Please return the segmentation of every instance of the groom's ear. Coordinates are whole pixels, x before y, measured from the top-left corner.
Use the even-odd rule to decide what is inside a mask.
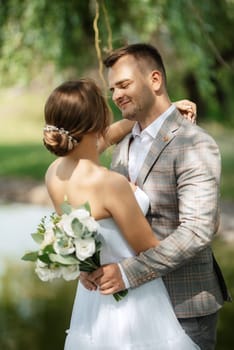
[[[151,72],[151,76],[150,76],[152,87],[155,92],[157,92],[161,89],[163,84],[163,80],[162,73],[158,70],[154,70]]]

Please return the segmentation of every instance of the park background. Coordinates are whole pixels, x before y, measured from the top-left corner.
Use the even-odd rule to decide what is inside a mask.
[[[228,0],[102,0],[0,0],[0,216],[1,232],[0,255],[0,350],[44,350],[63,349],[65,331],[68,327],[77,283],[57,281],[52,283],[41,282],[34,273],[31,265],[20,260],[25,248],[31,245],[31,235],[41,216],[52,211],[43,183],[45,170],[54,157],[48,153],[42,144],[43,112],[44,103],[51,90],[63,81],[88,76],[93,78],[102,88],[106,89],[101,61],[108,51],[124,44],[142,41],[156,45],[162,54],[168,74],[168,90],[172,100],[188,98],[196,102],[198,110],[198,124],[211,133],[220,147],[222,158],[221,207],[221,225],[213,246],[218,260],[224,272],[231,294],[234,295],[234,156],[234,100],[233,96],[234,40],[234,0]],[[234,303],[226,303],[222,310],[218,328],[217,350],[231,350],[234,344],[233,324],[234,320]],[[102,163],[109,167],[111,156],[111,149],[102,156]],[[110,102],[116,120],[121,117]]]

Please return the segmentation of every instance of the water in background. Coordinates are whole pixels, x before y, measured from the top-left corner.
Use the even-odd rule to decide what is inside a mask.
[[[9,204],[5,205],[0,205],[0,225],[1,229],[0,258],[0,262],[6,258],[8,259],[11,258],[16,260],[19,262],[22,256],[26,250],[30,250],[37,249],[38,247],[31,237],[31,233],[35,232],[36,229],[42,217],[51,213],[52,209],[50,208],[40,206],[24,204]]]

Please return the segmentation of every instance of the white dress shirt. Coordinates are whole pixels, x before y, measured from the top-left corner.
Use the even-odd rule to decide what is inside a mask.
[[[129,151],[129,160],[128,165],[129,177],[132,183],[135,183],[140,170],[155,138],[163,123],[169,115],[173,112],[176,107],[172,104],[171,106],[145,129],[141,131],[138,123],[135,124],[132,130],[133,141],[131,143]],[[126,275],[120,263],[118,263],[126,289],[130,287],[130,285]],[[137,196],[140,197],[141,193]]]
[[[129,151],[129,161],[128,165],[129,175],[131,182],[135,183],[136,179],[143,164],[147,154],[149,151],[154,139],[156,138],[157,134],[163,123],[166,119],[173,111],[176,108],[175,105],[171,105],[171,106],[145,129],[141,131],[138,123],[135,124],[132,130],[133,141],[131,143]]]

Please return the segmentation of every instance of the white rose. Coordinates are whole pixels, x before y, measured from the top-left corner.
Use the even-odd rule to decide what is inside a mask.
[[[35,271],[40,279],[43,281],[50,281],[56,278],[62,277],[61,276],[61,272],[62,272],[60,267],[53,268],[49,268],[47,264],[45,264],[38,259],[36,263],[36,266]]]
[[[58,226],[63,229],[66,233],[68,235],[72,237],[77,237],[77,236],[81,238],[82,235],[85,231],[85,236],[91,236],[92,232],[96,232],[99,228],[99,225],[86,209],[82,208],[81,209],[77,209],[73,211],[68,215],[67,214],[63,214],[59,223]],[[77,225],[76,231],[75,233],[72,227],[72,223],[74,219],[78,219],[81,225],[81,229],[79,229],[79,225]]]
[[[78,239],[80,238],[75,239],[76,255],[78,259],[82,261],[89,257],[91,257],[95,252],[95,241],[92,237],[84,239]]]
[[[70,215],[74,218],[76,218],[81,221],[84,220],[86,220],[89,216],[90,218],[90,214],[89,211],[83,208],[81,208],[79,209],[73,210]]]
[[[82,222],[87,229],[90,233],[91,235],[93,231],[94,232],[98,231],[99,227],[99,225],[97,221],[92,217],[88,217],[87,219],[83,220],[82,221]]]
[[[68,215],[67,214],[63,214],[59,223],[58,226],[64,230],[69,236],[74,237],[76,236],[72,228],[72,223],[75,218],[77,218],[82,224],[82,221],[87,219],[90,215],[88,211],[87,210],[82,208],[83,209],[77,209],[73,211]],[[80,235],[81,237],[82,232],[81,230]]]
[[[62,228],[67,234],[68,235],[72,237],[74,237],[74,233],[71,225],[73,219],[74,219],[71,215],[63,214],[61,217],[61,219],[57,226],[60,228]]]
[[[64,236],[65,237],[60,237],[54,241],[56,242],[53,243],[53,247],[56,253],[60,255],[67,255],[72,254],[75,250],[74,243],[73,245],[73,240],[72,238],[68,238]]]
[[[53,243],[55,239],[54,231],[53,231],[52,227],[48,227],[45,232],[44,237],[44,239],[41,245],[41,247],[42,249],[46,247],[48,245],[53,244]]]
[[[72,265],[65,267],[61,267],[62,277],[67,281],[74,280],[78,278],[80,273],[79,269],[79,265]]]
[[[39,268],[48,267],[48,265],[40,260],[41,259],[37,259],[36,263],[36,267],[41,267]]]

